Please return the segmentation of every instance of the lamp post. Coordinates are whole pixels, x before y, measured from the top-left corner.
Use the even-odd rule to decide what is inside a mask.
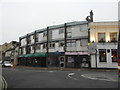
[[[97,68],[97,49],[95,49],[95,54],[96,66],[96,70]]]

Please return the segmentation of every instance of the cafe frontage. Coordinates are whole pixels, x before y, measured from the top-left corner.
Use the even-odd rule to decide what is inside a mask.
[[[18,63],[18,65],[27,66],[35,66],[42,67],[46,67],[46,57],[47,57],[46,53],[38,53],[34,54],[27,54],[19,56]]]

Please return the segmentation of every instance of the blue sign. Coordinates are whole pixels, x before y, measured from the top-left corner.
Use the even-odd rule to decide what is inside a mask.
[[[57,49],[56,54],[60,54],[60,53]]]

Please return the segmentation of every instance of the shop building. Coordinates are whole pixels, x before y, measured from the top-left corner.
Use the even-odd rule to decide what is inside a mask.
[[[88,67],[88,45],[87,47],[88,41],[88,22],[86,21],[82,21],[78,22],[72,22],[59,25],[50,26],[46,28],[37,30],[24,36],[19,38],[20,42],[20,44],[19,49],[20,47],[19,56],[19,65],[28,65],[46,67],[46,66],[51,67]],[[85,63],[82,65],[83,61]]]
[[[90,24],[89,22],[90,34],[90,42],[91,42],[89,46],[89,50],[91,57],[91,68],[117,68],[117,51],[118,35],[118,22],[91,22]]]

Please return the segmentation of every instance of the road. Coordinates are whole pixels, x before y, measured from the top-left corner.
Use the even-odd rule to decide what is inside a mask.
[[[2,72],[3,76],[5,79],[7,83],[8,88],[118,88],[118,81],[117,72],[115,71],[106,71],[88,70],[79,70],[81,71],[74,70],[70,71],[56,70],[40,70],[32,69],[10,68],[3,68]]]

